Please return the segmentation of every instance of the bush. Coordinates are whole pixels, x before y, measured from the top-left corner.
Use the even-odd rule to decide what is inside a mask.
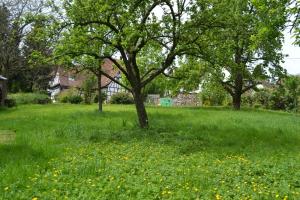
[[[82,97],[78,95],[76,95],[68,97],[68,102],[72,104],[81,104],[79,103],[83,102],[83,98]]]
[[[63,98],[59,101],[62,103],[66,103],[77,104],[81,104],[79,103],[83,102],[83,98],[79,95],[73,95],[71,96],[67,96],[61,97]]]
[[[47,104],[51,103],[51,101],[48,95],[39,93],[15,93],[17,94],[13,94],[9,95],[9,99],[14,99],[17,105],[28,104]]]
[[[102,102],[105,102],[107,98],[107,96],[106,92],[102,92],[101,96],[102,94]],[[99,94],[95,95],[94,99],[94,103],[98,103],[98,95]]]
[[[254,94],[253,96],[250,92],[248,93],[244,93],[246,94],[242,95],[242,105],[244,106],[253,107],[254,103],[255,105],[255,101]]]
[[[78,90],[75,88],[69,88],[71,89],[64,90],[57,96],[57,100],[62,103],[64,103],[79,104],[83,102],[83,98],[80,94]]]
[[[61,103],[68,103],[69,101],[69,96],[65,96],[63,97],[59,100]]]
[[[61,91],[57,97],[57,100],[62,103],[69,103],[69,97],[74,96],[80,95],[79,94],[79,93],[77,89],[75,88],[72,88],[64,90],[62,92]]]
[[[254,108],[257,109],[263,108],[262,107],[262,105],[260,104],[254,104]]]
[[[84,81],[83,85],[84,99],[84,103],[87,104],[91,104],[93,99],[95,86],[97,85],[97,81],[95,77],[93,76],[91,77],[90,77]]]
[[[113,95],[112,96],[110,102],[112,104],[132,104],[134,103],[134,99],[133,98],[130,94],[126,93],[117,93]]]
[[[79,91],[75,88],[70,88],[72,89],[65,90],[61,92],[58,96],[58,101],[62,103],[81,104],[79,103],[83,102],[83,98],[79,93]]]
[[[17,104],[16,105],[16,100],[14,99],[5,99],[4,104],[6,107],[11,108],[16,106]]]

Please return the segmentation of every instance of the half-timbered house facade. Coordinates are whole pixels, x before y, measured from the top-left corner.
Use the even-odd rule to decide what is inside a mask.
[[[76,88],[81,91],[85,80],[87,80],[91,75],[82,72],[80,73],[75,73],[77,72],[71,70],[67,70],[61,67],[58,67],[54,73],[55,74],[53,79],[49,84],[50,86],[48,91],[49,91],[52,100],[55,102],[56,97],[63,91],[67,89],[74,88]],[[101,77],[101,83],[102,91],[107,94],[107,101],[111,100],[111,96],[124,90],[120,85],[114,82],[105,76],[103,74]],[[115,79],[115,80],[120,81],[121,77],[121,75],[120,71],[115,69],[112,62],[110,60],[106,59],[102,65],[102,70],[109,75]],[[97,85],[95,85],[96,89]]]

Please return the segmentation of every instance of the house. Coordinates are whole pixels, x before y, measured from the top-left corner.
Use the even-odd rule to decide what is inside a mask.
[[[4,77],[0,75],[0,106],[4,106],[4,104],[6,97],[7,93],[6,84],[7,79]]]
[[[50,87],[48,91],[49,91],[52,100],[55,101],[55,97],[61,93],[63,91],[67,89],[74,88],[76,88],[81,91],[84,83],[91,75],[88,74],[83,72],[77,73],[73,70],[68,70],[61,67],[58,67],[55,71],[53,80],[49,83]],[[107,99],[105,100],[109,101],[112,95],[119,92],[124,91],[124,89],[119,85],[108,78],[106,76],[102,75],[101,77],[101,81],[102,91],[107,94]],[[116,80],[120,81],[121,77],[121,75],[120,71],[115,69],[113,63],[109,59],[105,59],[103,64],[102,65],[102,70]],[[96,89],[97,85],[95,85]]]

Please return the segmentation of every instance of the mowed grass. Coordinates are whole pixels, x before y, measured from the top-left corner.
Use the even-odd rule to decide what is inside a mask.
[[[0,130],[15,132],[16,140],[8,144],[0,144],[0,199],[189,199],[300,199],[300,115],[275,112],[246,110],[237,112],[228,109],[206,108],[148,108],[151,127],[147,130],[140,130],[137,126],[134,106],[105,106],[103,114],[96,112],[96,105],[49,105],[45,106],[31,105],[0,111]]]

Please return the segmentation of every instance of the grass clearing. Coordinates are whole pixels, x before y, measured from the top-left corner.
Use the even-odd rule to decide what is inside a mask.
[[[15,140],[16,135],[15,135],[14,131],[4,130],[0,130],[0,144],[10,144],[14,142]]]
[[[238,112],[220,108],[148,108],[151,129],[147,130],[140,130],[137,125],[134,106],[104,106],[105,113],[98,113],[95,105],[28,105],[0,112],[0,130],[12,130],[16,132],[16,141],[10,144],[0,144],[0,199],[65,199],[228,199],[300,199],[300,116],[286,113],[248,110]]]

